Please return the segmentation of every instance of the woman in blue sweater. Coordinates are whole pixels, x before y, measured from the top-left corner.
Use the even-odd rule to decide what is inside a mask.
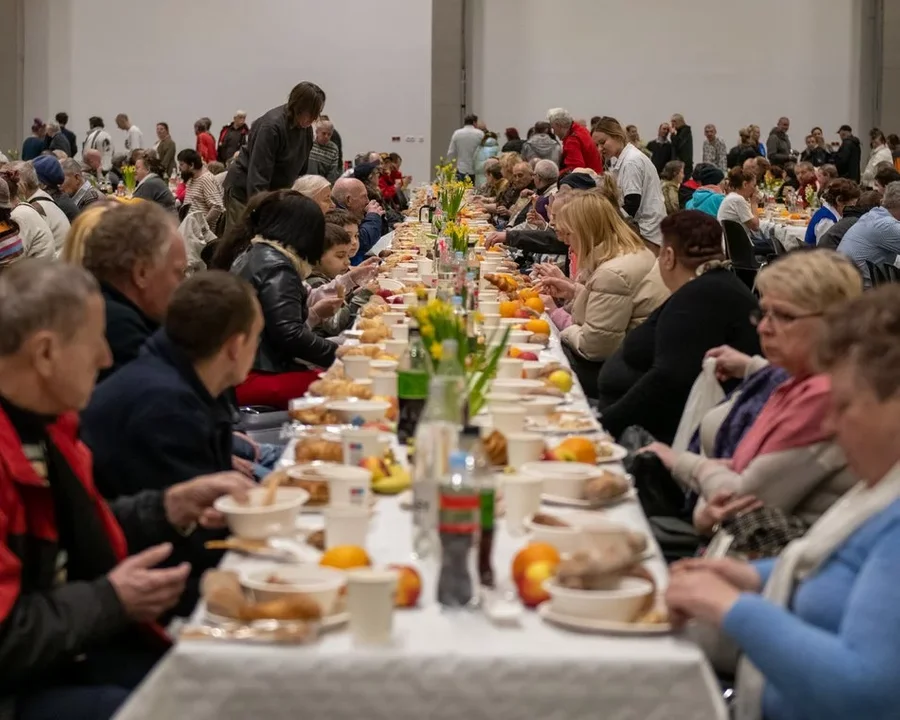
[[[32,160],[37,157],[45,150],[46,146],[45,138],[46,132],[46,124],[39,118],[35,118],[31,129],[33,134],[24,140],[22,149],[21,160],[26,162]]]
[[[812,216],[804,238],[806,244],[816,248],[819,238],[843,217],[844,207],[856,204],[860,196],[860,187],[854,182],[843,178],[839,178],[829,182],[822,194],[823,204]]]
[[[900,716],[900,525],[900,445],[895,441],[900,430],[900,287],[891,284],[844,305],[826,318],[827,328],[819,350],[819,362],[832,379],[832,410],[824,421],[835,434],[860,482],[819,519],[804,537],[788,546],[778,559],[749,564],[734,560],[688,560],[674,566],[666,601],[675,620],[694,619],[717,626],[744,652],[737,671],[736,720],[886,720]]]

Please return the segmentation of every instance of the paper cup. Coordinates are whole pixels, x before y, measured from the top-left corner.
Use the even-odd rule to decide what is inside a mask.
[[[344,507],[362,507],[368,511],[371,489],[372,473],[365,468],[345,465],[322,465],[317,467],[317,474],[327,480],[329,487],[329,507],[333,508]]]
[[[348,572],[346,605],[350,616],[349,625],[354,641],[365,644],[385,644],[391,641],[395,594],[398,578],[397,573],[385,570],[365,569],[358,569]]]
[[[371,359],[365,356],[346,356],[342,360],[347,377],[353,380],[367,379],[369,376]]]
[[[398,360],[403,358],[408,349],[408,341],[402,340],[392,340],[394,339],[384,341],[385,352],[397,358]]]
[[[511,433],[517,433],[522,431],[524,426],[526,411],[524,407],[516,406],[502,406],[491,409],[492,424],[494,429],[500,432],[507,437]]]
[[[404,324],[389,325],[389,330],[393,339],[407,343],[409,338],[409,325]]]
[[[389,327],[403,323],[406,316],[404,312],[387,312],[382,314],[382,319],[385,325]]]
[[[499,291],[491,289],[480,290],[478,296],[480,301],[495,302],[499,302]]]
[[[325,539],[326,549],[341,546],[352,546],[365,547],[369,527],[370,511],[367,507],[346,506],[336,507],[330,505],[322,511],[325,523]]]
[[[409,308],[415,308],[418,304],[418,298],[416,292],[412,292],[403,294],[404,304]]]
[[[436,288],[437,284],[437,275],[432,273],[422,274],[421,276],[423,284],[428,288]]]
[[[390,274],[391,278],[399,280],[403,278],[407,273],[407,269],[401,266],[397,266],[392,269]]]
[[[373,372],[371,377],[373,382],[372,387],[373,396],[393,398],[398,396],[398,377],[397,372],[390,371],[388,372]]]
[[[419,275],[423,277],[434,274],[434,260],[426,258],[416,260],[417,268]]]
[[[502,486],[506,528],[511,536],[522,536],[525,531],[525,520],[539,511],[541,503],[541,496],[543,484],[540,478],[518,474],[497,474],[498,485]]]
[[[500,324],[500,314],[489,314],[483,313],[483,317],[482,324],[485,329],[489,329],[498,328]]]
[[[499,301],[492,301],[480,300],[479,305],[479,310],[485,315],[497,315],[499,318],[499,311],[500,305]]]
[[[496,377],[499,379],[521,379],[524,365],[524,361],[519,359],[511,358],[503,358],[498,361]]]
[[[437,290],[436,286],[432,286],[427,289],[427,296],[429,301],[435,300],[437,296]],[[435,277],[435,283],[437,280]]]
[[[358,466],[361,460],[367,457],[381,457],[387,444],[382,438],[383,433],[376,429],[365,429],[349,428],[341,431],[343,458],[344,465]]]
[[[536,433],[512,431],[506,434],[508,464],[517,470],[526,463],[540,460],[545,449],[544,437]],[[522,409],[523,425],[524,421],[525,408]]]

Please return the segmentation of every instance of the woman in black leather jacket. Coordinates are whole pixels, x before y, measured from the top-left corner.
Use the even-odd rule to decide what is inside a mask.
[[[254,287],[263,312],[265,324],[252,370],[245,382],[236,388],[238,402],[242,405],[266,405],[285,410],[291,399],[302,396],[318,374],[311,367],[329,367],[335,359],[336,344],[319,336],[307,325],[308,309],[308,289],[304,283],[311,264],[318,261],[323,251],[325,222],[323,213],[315,202],[294,191],[281,190],[255,196],[248,205],[242,225],[222,243],[213,260],[213,267],[227,267]]]

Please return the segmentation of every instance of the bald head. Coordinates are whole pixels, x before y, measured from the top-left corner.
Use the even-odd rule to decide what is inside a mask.
[[[83,158],[84,164],[92,170],[96,171],[100,171],[102,160],[102,155],[100,151],[95,149],[89,149],[83,152]]]
[[[348,210],[361,219],[368,203],[368,198],[365,186],[360,180],[348,177],[346,178],[340,178],[336,181],[332,190],[332,198],[337,205]]]

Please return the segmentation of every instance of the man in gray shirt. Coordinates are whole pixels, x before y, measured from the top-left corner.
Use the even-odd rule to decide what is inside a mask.
[[[898,265],[898,255],[900,255],[900,181],[890,183],[885,190],[881,207],[874,208],[864,215],[847,231],[839,245],[837,251],[852,260],[862,274],[865,288],[873,285],[868,263],[878,266],[885,264]]]
[[[484,132],[475,126],[478,120],[477,115],[467,115],[464,120],[464,127],[457,130],[452,135],[447,155],[448,159],[457,161],[457,177],[461,180],[467,177],[474,183],[475,179],[475,155],[484,137]]]

